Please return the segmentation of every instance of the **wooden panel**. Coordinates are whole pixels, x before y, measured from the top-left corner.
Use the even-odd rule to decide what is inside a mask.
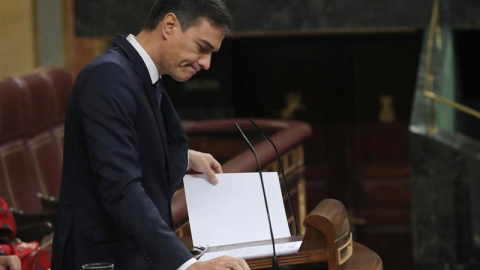
[[[355,148],[353,160],[352,187],[353,192],[351,196],[352,205],[350,209],[354,222],[356,239],[368,246],[382,258],[386,269],[412,269],[411,205],[410,196],[410,174],[408,136],[408,127],[406,123],[391,123],[387,124],[377,123],[373,124],[357,124],[355,128],[354,144]]]
[[[393,179],[385,178],[387,179],[362,179],[358,184],[358,189],[356,189],[358,197],[363,199],[357,202],[356,207],[357,209],[376,210],[409,210],[411,204],[409,199],[410,195],[410,185],[409,178]]]
[[[411,215],[409,167],[407,164],[403,169],[401,165],[396,166],[392,165],[383,167],[378,165],[360,169],[354,182],[353,206],[350,210],[355,227],[355,232],[356,240],[366,244],[382,258],[386,269],[412,269],[412,253]]]
[[[355,102],[354,105],[355,122],[359,123],[378,122],[384,121],[392,123],[397,122],[409,122],[413,93],[415,85],[416,69],[418,62],[418,44],[400,38],[394,42],[376,42],[360,44],[356,44],[347,51],[351,59],[352,68],[351,72],[352,88]],[[387,107],[382,103],[381,98],[386,96],[392,98],[388,108],[392,115],[390,119],[382,119],[381,115]]]
[[[409,159],[408,134],[408,123],[386,123],[356,124],[355,127],[355,162],[362,163],[378,163],[382,164],[395,163],[408,163]]]
[[[364,243],[368,243],[368,247],[382,258],[384,269],[414,269],[412,257],[413,252],[412,247],[412,237],[411,232],[408,228],[402,227],[390,227],[386,229],[381,226],[375,227],[371,227],[357,228],[357,236],[361,236],[355,240]]]
[[[308,166],[305,174],[306,182],[307,211],[308,213],[316,207],[319,202],[328,197],[328,189],[327,185],[329,177],[330,171],[326,166],[314,168],[311,165],[309,168]]]
[[[36,39],[35,18],[33,0],[2,0],[0,11],[0,31],[3,42],[0,48],[0,77],[8,76],[14,73],[25,73],[30,71],[36,67],[37,59],[36,51],[37,43]]]

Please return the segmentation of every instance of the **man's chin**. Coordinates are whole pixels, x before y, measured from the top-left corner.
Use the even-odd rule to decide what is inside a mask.
[[[187,75],[179,76],[172,76],[172,78],[176,81],[180,82],[184,82],[188,80],[196,74],[185,74]]]

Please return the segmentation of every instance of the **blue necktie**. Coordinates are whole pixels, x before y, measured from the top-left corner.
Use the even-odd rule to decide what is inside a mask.
[[[162,82],[160,78],[155,84],[155,89],[157,101],[158,101],[159,109],[161,109],[161,105],[162,95],[164,90]]]

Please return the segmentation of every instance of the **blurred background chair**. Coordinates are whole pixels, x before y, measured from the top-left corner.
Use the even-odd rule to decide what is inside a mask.
[[[58,197],[60,189],[63,145],[63,124],[66,106],[73,80],[69,72],[65,70],[56,68],[43,68],[29,74],[8,77],[0,82],[0,153],[1,157],[0,176],[0,196],[4,197],[11,207],[17,223],[20,226],[42,221],[54,222],[55,202]]]

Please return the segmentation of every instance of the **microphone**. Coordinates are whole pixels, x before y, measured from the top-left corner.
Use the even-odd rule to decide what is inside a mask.
[[[235,126],[241,134],[248,147],[249,147],[253,154],[257,162],[257,164],[258,172],[260,176],[263,193],[265,204],[268,219],[270,232],[272,243],[273,251],[272,264],[272,268],[276,270],[278,270],[278,263],[276,255],[275,243],[271,221],[270,217],[268,204],[267,201],[265,189],[262,172],[260,163],[258,157],[254,148],[240,127],[236,122]]]
[[[253,125],[262,135],[266,140],[270,142],[270,143],[273,147],[275,149],[277,161],[279,165],[282,175],[283,179],[283,183],[286,191],[290,209],[291,209],[291,213],[293,217],[294,221],[295,229],[295,235],[298,236],[299,232],[297,222],[296,215],[292,205],[291,198],[288,187],[287,179],[284,170],[277,147],[276,146],[270,138],[253,120],[254,119],[249,119],[250,121]]]

